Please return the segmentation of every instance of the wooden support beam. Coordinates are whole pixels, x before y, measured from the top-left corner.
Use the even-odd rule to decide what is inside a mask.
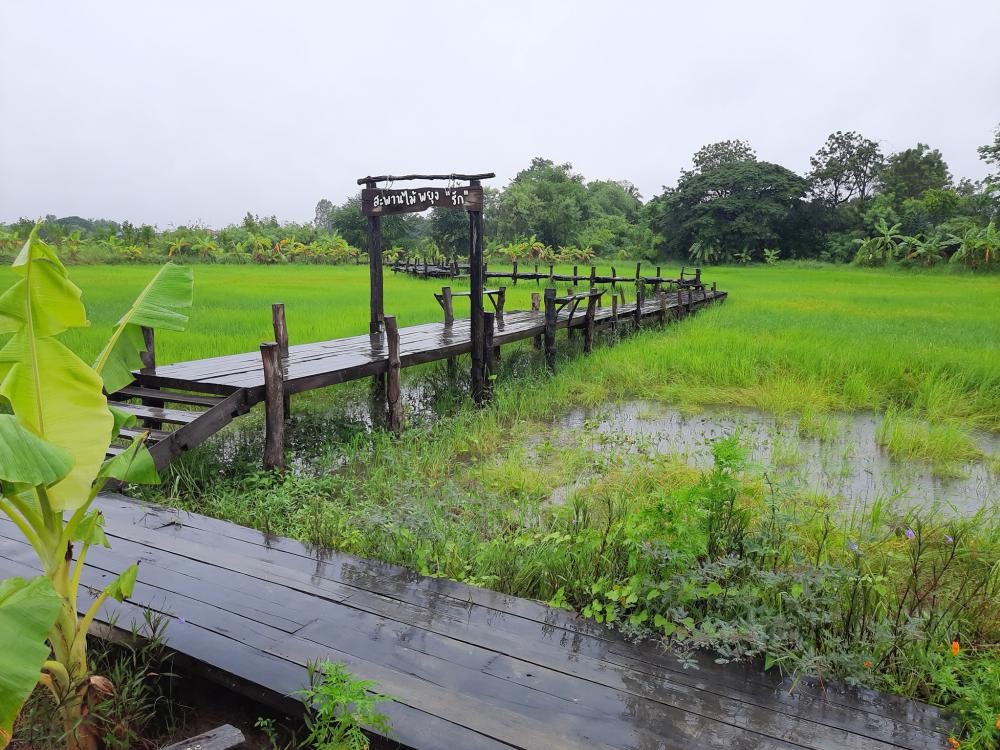
[[[584,343],[583,350],[585,354],[591,353],[593,347],[594,327],[595,316],[598,298],[597,296],[591,296],[588,300],[585,318]]]
[[[284,386],[279,345],[275,342],[260,344],[265,386],[265,437],[263,465],[266,470],[284,470]]]
[[[381,323],[384,313],[383,302],[382,240],[381,235],[380,216],[368,216],[368,247],[370,279],[370,333],[374,335],[381,331]]]
[[[641,278],[638,278],[636,286],[636,304],[634,314],[634,322],[637,329],[641,327],[642,309],[645,296],[645,284]],[[639,267],[637,263],[637,274]]]
[[[658,289],[656,293],[660,308],[658,321],[661,326],[665,324],[667,315],[667,305],[666,294]]]
[[[618,313],[618,299],[616,295],[612,293],[611,302],[612,311],[611,326],[612,331],[616,332],[618,327],[618,322],[619,318]]]
[[[451,326],[454,322],[454,315],[452,291],[451,286],[444,286],[442,289],[442,303],[444,314],[444,322],[446,326]]]
[[[478,211],[469,211],[470,234],[469,239],[470,288],[471,312],[470,316],[471,370],[471,391],[474,402],[479,406],[485,402],[485,383],[483,339],[484,334],[483,309],[484,268],[483,261],[483,235],[484,227],[482,213]],[[478,181],[471,181],[470,185],[479,185]]]
[[[539,292],[533,292],[531,296],[531,311],[539,311],[541,302]],[[542,347],[542,338],[539,334],[533,337],[533,348],[539,351]]]
[[[495,314],[490,312],[484,312],[483,318],[484,338],[483,344],[484,348],[484,379],[486,398],[492,397],[493,383],[496,372],[498,358],[497,354],[499,347],[494,347]]]
[[[504,330],[504,311],[506,295],[506,287],[501,286],[497,292],[496,301],[496,323],[499,330]]]
[[[400,377],[401,369],[399,332],[395,316],[384,316],[387,342],[388,360],[386,398],[388,421],[390,429],[397,438],[401,435],[403,427],[403,408],[401,398],[401,390]]]
[[[287,361],[289,350],[288,335],[285,314],[284,303],[274,303],[272,306],[272,323],[275,341],[278,345],[280,355],[282,359],[283,372],[287,370]],[[284,418],[287,419],[290,417],[290,393],[285,389],[284,394],[283,402]]]
[[[544,291],[544,310],[545,318],[544,341],[544,352],[546,365],[551,372],[555,373],[556,351],[556,345],[555,340],[557,315],[556,306],[556,289],[553,287],[546,287]]]
[[[574,265],[572,268],[572,275],[573,277],[572,284],[575,288],[578,284],[577,276],[578,274],[578,266]]]
[[[142,326],[141,329],[144,345],[144,351],[140,352],[140,359],[142,366],[142,370],[147,370],[154,371],[156,367],[155,338],[155,331],[153,327]],[[161,408],[165,407],[165,401],[158,399],[145,397],[141,399],[141,403],[146,406]],[[151,429],[158,429],[162,428],[162,423],[157,420],[143,420],[143,425]]]
[[[592,290],[596,285],[596,267],[592,265],[590,268],[590,272],[589,285]]]

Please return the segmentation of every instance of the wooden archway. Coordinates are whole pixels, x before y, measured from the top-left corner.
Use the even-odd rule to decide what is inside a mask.
[[[381,336],[384,329],[383,264],[381,230],[381,217],[389,214],[421,212],[434,207],[464,210],[469,213],[469,254],[471,303],[470,327],[471,351],[471,391],[476,404],[483,403],[486,395],[483,308],[484,272],[483,265],[483,191],[481,180],[495,177],[495,173],[467,174],[424,174],[367,176],[357,180],[358,184],[364,186],[361,195],[361,210],[368,220],[368,251],[370,270],[370,335]],[[403,188],[379,188],[378,183],[392,183],[416,180],[427,181],[446,181],[450,184],[445,187],[435,185]],[[455,187],[455,182],[468,182]]]

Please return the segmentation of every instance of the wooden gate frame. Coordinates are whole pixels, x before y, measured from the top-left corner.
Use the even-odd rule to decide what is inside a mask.
[[[483,293],[484,287],[483,246],[484,223],[481,201],[472,208],[465,207],[464,202],[446,203],[455,191],[464,188],[447,188],[443,192],[435,188],[379,189],[376,183],[421,180],[469,181],[465,188],[479,188],[476,193],[481,195],[481,180],[495,177],[495,173],[467,174],[427,174],[366,176],[357,180],[357,184],[363,185],[361,208],[368,221],[368,251],[370,271],[370,336],[382,336],[384,325],[383,263],[381,231],[381,215],[420,212],[432,207],[467,209],[469,216],[469,252],[471,304],[470,324],[471,352],[471,390],[474,401],[478,404],[484,403],[487,395],[485,370]],[[384,378],[376,377],[376,390],[384,390]],[[367,203],[376,197],[380,200]]]

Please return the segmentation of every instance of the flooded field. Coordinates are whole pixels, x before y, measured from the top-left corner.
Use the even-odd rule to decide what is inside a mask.
[[[771,479],[808,491],[862,502],[879,498],[896,498],[903,503],[919,504],[937,502],[952,506],[960,513],[969,513],[989,504],[1000,502],[1000,477],[986,460],[969,461],[947,465],[946,469],[923,462],[894,460],[879,444],[878,437],[882,417],[871,413],[828,415],[813,418],[783,417],[747,410],[703,409],[687,415],[677,408],[653,402],[635,401],[598,409],[574,411],[556,423],[557,431],[583,431],[593,451],[612,449],[645,450],[673,456],[701,468],[712,464],[711,442],[737,433],[752,451],[753,461],[766,468]],[[974,437],[979,449],[987,456],[1000,455],[1000,436],[978,432]],[[553,500],[557,501],[567,488],[561,489]]]

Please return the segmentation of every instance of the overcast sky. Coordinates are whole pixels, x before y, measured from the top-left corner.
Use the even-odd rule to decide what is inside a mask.
[[[763,158],[805,173],[809,157],[833,130],[858,130],[892,152],[924,141],[941,150],[956,177],[980,178],[986,173],[976,154],[1000,122],[1000,2],[993,0],[645,2],[486,2],[167,0],[136,2],[4,0],[0,3],[0,221],[51,213],[154,223],[162,227],[197,221],[217,227],[240,219],[246,211],[299,221],[311,219],[318,198],[340,201],[358,189],[354,181],[365,174],[495,170],[500,187],[537,155],[571,163],[588,178],[630,179],[647,199],[675,180],[698,146],[721,139],[747,138]]]

